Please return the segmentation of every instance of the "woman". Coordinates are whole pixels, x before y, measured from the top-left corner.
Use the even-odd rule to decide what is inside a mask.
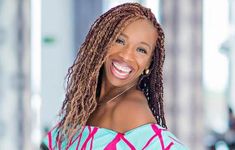
[[[186,149],[166,128],[163,107],[163,87],[162,72],[165,54],[164,45],[164,34],[162,29],[150,9],[144,7],[137,3],[125,3],[111,9],[99,17],[92,26],[85,40],[80,49],[72,67],[70,67],[68,74],[66,97],[61,110],[61,121],[51,130],[43,141],[44,145],[50,149],[105,149],[107,150],[120,149]]]

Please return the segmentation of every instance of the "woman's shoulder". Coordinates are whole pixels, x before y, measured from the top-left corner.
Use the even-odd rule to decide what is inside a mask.
[[[166,146],[172,147],[169,149],[174,150],[188,150],[188,148],[181,142],[182,141],[177,138],[179,137],[177,137],[168,129],[164,128],[159,125],[155,124],[156,128],[152,127],[153,129],[156,134],[158,133],[160,142],[162,137],[163,140],[161,141],[165,141],[164,142],[169,144]]]
[[[139,126],[143,124],[152,123],[156,123],[156,120],[151,111],[148,105],[146,98],[141,93],[137,91],[138,92],[134,92],[122,99],[117,106],[113,111],[113,117],[114,115],[112,122],[115,124],[125,125],[123,130],[127,130],[126,131]]]
[[[151,123],[153,124],[149,124],[143,125],[131,130],[125,134],[125,136],[132,144],[133,142],[136,147],[141,147],[144,149],[157,149],[162,148],[160,149],[179,150],[188,150],[184,144],[171,132],[167,129],[162,127],[159,125],[155,123]]]

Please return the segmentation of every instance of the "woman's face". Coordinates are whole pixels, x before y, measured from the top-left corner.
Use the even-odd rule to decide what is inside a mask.
[[[155,46],[157,37],[157,32],[153,25],[147,20],[142,19],[131,23],[125,28],[123,32],[119,35],[110,48],[107,53],[107,58],[105,62],[105,80],[107,81],[113,86],[119,87],[127,85],[134,82],[138,81],[139,77],[143,72],[146,69],[150,66],[151,60]]]

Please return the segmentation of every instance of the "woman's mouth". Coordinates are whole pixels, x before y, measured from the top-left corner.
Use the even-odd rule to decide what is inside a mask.
[[[127,79],[132,71],[133,70],[132,67],[130,67],[127,63],[123,62],[116,61],[112,61],[111,70],[112,74],[116,77],[123,80],[123,79]]]

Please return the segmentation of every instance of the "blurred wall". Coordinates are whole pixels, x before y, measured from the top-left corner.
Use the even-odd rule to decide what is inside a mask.
[[[230,74],[231,78],[229,92],[229,102],[231,105],[235,113],[235,110],[235,79],[235,0],[231,0],[229,1],[230,7],[230,26],[230,35],[228,40],[229,52],[231,67]]]
[[[75,55],[77,52],[77,51],[81,45],[85,40],[85,36],[86,36],[91,26],[97,18],[101,15],[102,11],[102,0],[88,0],[90,1],[84,0],[78,0],[80,1],[74,0],[74,27],[75,25],[74,32],[74,41],[75,41],[74,45],[76,48]]]
[[[30,6],[29,1],[25,0],[1,0],[0,3],[0,149],[6,150],[7,149],[16,150],[31,149],[30,146],[31,139],[30,134],[31,130],[30,117],[31,119],[30,112],[30,53]]]
[[[63,101],[64,97],[64,80],[67,73],[67,70],[72,63],[74,57],[73,52],[75,50],[74,41],[74,5],[74,0],[42,0],[41,16],[42,20],[42,42],[41,63],[41,91],[42,97],[41,118],[41,122],[42,128],[51,127],[55,122],[58,113]]]
[[[162,26],[164,29],[166,37],[166,62],[164,67],[165,71],[165,101],[167,120],[169,129],[181,139],[184,144],[188,146],[192,150],[199,150],[203,149],[203,139],[202,141],[204,127],[203,120],[203,108],[202,85],[202,0],[187,0],[189,1],[181,0],[179,1],[161,1],[160,9],[161,11]]]

